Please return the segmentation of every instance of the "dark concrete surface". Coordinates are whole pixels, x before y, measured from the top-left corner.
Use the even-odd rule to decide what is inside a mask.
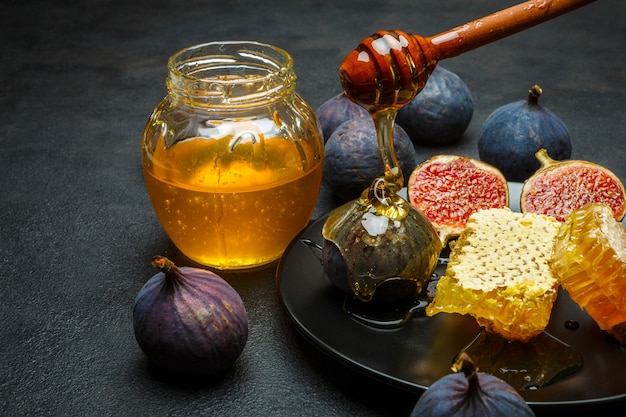
[[[260,271],[226,275],[242,296],[250,318],[250,336],[246,348],[233,369],[222,377],[198,382],[175,382],[150,369],[132,333],[131,308],[136,293],[154,271],[148,263],[152,255],[161,254],[186,264],[159,226],[145,192],[141,169],[140,143],[143,127],[154,106],[165,95],[166,59],[180,48],[207,41],[241,39],[262,41],[284,48],[294,56],[298,91],[315,108],[340,91],[337,68],[344,57],[361,39],[380,29],[398,29],[429,36],[506,7],[514,1],[423,0],[185,1],[146,0],[30,1],[6,0],[0,3],[0,263],[0,415],[7,416],[200,416],[259,416],[282,415],[323,416],[408,416],[418,395],[402,392],[352,372],[315,350],[293,330],[280,306],[275,287],[275,265]],[[602,0],[574,12],[440,64],[463,78],[473,94],[475,109],[473,121],[461,142],[450,147],[417,149],[420,161],[440,152],[477,157],[477,135],[483,121],[497,106],[523,98],[533,83],[543,86],[542,103],[556,113],[569,127],[573,143],[573,157],[601,163],[626,181],[625,107],[626,99],[626,1]],[[619,415],[626,403],[571,407],[560,411]],[[323,190],[314,218],[324,214],[337,203]],[[538,409],[537,414],[552,415],[555,409]]]

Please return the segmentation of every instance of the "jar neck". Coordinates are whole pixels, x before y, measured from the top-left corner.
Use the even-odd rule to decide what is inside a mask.
[[[205,107],[212,107],[220,109],[248,107],[262,105],[292,94],[295,88],[295,76],[292,57],[285,51],[270,45],[254,42],[216,42],[193,46],[182,50],[170,57],[168,64],[168,77],[166,83],[169,95],[187,103],[192,106]]]

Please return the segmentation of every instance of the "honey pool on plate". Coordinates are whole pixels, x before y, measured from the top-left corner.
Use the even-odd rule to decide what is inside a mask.
[[[151,159],[152,163],[144,166],[146,186],[157,216],[166,232],[176,246],[188,257],[201,264],[218,268],[236,269],[266,264],[278,259],[292,239],[307,225],[315,205],[322,174],[322,160],[316,160],[304,170],[300,151],[294,143],[281,137],[252,137],[246,138],[227,136],[218,139],[194,138],[184,140],[171,147],[157,146]]]

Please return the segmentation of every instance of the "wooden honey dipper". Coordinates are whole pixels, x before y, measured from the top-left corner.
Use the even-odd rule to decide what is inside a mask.
[[[379,31],[362,41],[357,48],[348,55],[340,66],[340,76],[344,91],[348,97],[372,113],[382,109],[399,108],[410,100],[423,89],[428,78],[440,60],[452,57],[513,34],[595,1],[596,0],[530,0],[430,37],[408,34],[399,30]]]

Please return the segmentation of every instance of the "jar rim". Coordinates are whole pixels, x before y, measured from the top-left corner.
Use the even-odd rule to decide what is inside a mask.
[[[186,47],[172,55],[168,61],[168,77],[167,82],[168,90],[186,98],[190,103],[219,106],[250,103],[271,100],[294,89],[295,75],[293,68],[293,60],[290,54],[284,50],[275,46],[255,41],[216,41]]]
[[[180,76],[192,79],[202,79],[200,69],[207,67],[237,65],[245,64],[259,66],[263,66],[276,71],[287,70],[293,68],[293,59],[289,53],[283,49],[272,45],[255,41],[214,41],[186,47],[171,55],[168,61],[168,70]],[[220,81],[233,84],[244,82],[240,79],[225,79]],[[272,75],[268,73],[268,77]]]

